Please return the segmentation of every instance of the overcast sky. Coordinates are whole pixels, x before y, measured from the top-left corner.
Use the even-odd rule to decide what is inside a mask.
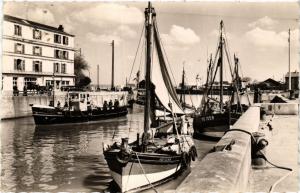
[[[298,2],[259,3],[249,2],[217,2],[213,3],[205,2],[186,2],[168,3],[154,2],[153,5],[156,10],[159,30],[177,85],[180,80],[183,63],[185,63],[187,78],[189,83],[194,83],[197,73],[204,79],[207,66],[207,53],[215,54],[218,37],[218,32],[220,20],[224,21],[230,52],[233,60],[233,53],[236,53],[240,60],[243,76],[248,76],[253,79],[262,80],[273,77],[280,81],[288,69],[288,29],[291,28],[291,71],[298,70],[299,32],[298,26],[299,10]],[[148,2],[105,3],[101,2],[68,2],[63,3],[55,2],[38,3],[30,2],[5,2],[3,13],[55,26],[63,24],[66,31],[76,36],[75,41],[76,48],[82,48],[83,55],[90,65],[90,72],[93,83],[97,84],[97,65],[100,64],[100,84],[109,84],[111,71],[111,47],[109,43],[114,39],[116,43],[115,50],[115,69],[116,84],[124,84],[126,77],[129,77],[130,71],[136,51],[144,20],[144,9]],[[141,68],[144,69],[144,64],[141,55],[142,50],[140,50],[133,70],[135,74],[142,60]],[[229,72],[227,68],[225,77],[229,80]]]

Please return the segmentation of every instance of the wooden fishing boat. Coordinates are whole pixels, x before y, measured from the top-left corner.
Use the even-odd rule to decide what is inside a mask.
[[[231,63],[228,64],[230,69],[232,80],[233,80],[231,86],[227,89],[230,93],[231,97],[225,104],[224,100],[223,69],[223,54],[226,53],[227,61],[230,62],[229,54],[226,46],[227,42],[224,36],[223,21],[221,21],[220,26],[220,35],[217,52],[213,62],[211,55],[209,66],[207,72],[207,78],[205,86],[205,91],[201,103],[199,113],[195,115],[193,122],[194,132],[194,137],[202,137],[202,136],[214,138],[221,138],[224,134],[230,127],[242,114],[248,107],[250,103],[249,96],[248,99],[248,104],[242,104],[240,96],[241,84],[241,79],[239,75],[238,64],[239,66],[239,60],[234,56],[235,67],[233,71],[231,68]],[[219,72],[219,90],[218,92],[219,96],[216,100],[212,95],[212,91],[216,89],[215,83],[216,77],[218,70]]]
[[[64,106],[60,106],[56,107],[43,105],[32,105],[32,114],[36,125],[51,125],[55,124],[78,123],[82,122],[95,121],[105,119],[114,118],[122,116],[126,116],[128,112],[125,102],[125,97],[121,98],[120,101],[116,99],[115,101],[110,104],[105,102],[101,107],[94,105],[90,97],[90,93],[81,91],[71,91],[66,94],[65,102]]]
[[[130,143],[128,138],[122,138],[122,142],[116,142],[111,145],[104,145],[103,152],[113,178],[118,185],[121,192],[136,191],[138,192],[144,189],[153,188],[157,185],[165,182],[179,175],[189,167],[191,160],[195,160],[197,153],[191,136],[184,126],[186,124],[183,111],[173,86],[166,66],[162,49],[156,21],[156,13],[150,2],[145,10],[146,54],[146,74],[145,83],[146,89],[144,107],[144,131],[142,137],[137,134],[137,138],[134,142]],[[155,110],[155,99],[157,99],[164,108],[166,112],[170,113],[171,120],[163,123],[157,118]],[[172,131],[164,135],[167,137],[156,137],[158,133],[163,133],[163,131]],[[156,75],[151,77],[150,72]],[[158,56],[157,62],[154,56]],[[152,50],[157,53],[152,54]],[[151,82],[155,86],[151,87]]]

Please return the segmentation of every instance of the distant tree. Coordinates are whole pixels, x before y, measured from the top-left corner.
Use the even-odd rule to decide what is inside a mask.
[[[242,79],[242,83],[243,82],[249,83],[252,79],[249,77],[243,77]]]
[[[75,86],[83,87],[89,85],[91,81],[92,80],[88,77],[84,75],[83,71],[89,69],[89,66],[87,62],[81,54],[75,54],[74,63],[75,82]]]

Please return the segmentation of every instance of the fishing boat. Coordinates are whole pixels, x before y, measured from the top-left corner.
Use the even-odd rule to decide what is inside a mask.
[[[118,99],[116,97],[114,101],[103,101],[103,105],[96,105],[92,98],[96,98],[92,96],[97,94],[97,93],[81,91],[68,91],[65,97],[65,101],[64,105],[58,104],[55,108],[54,106],[38,105],[32,105],[32,114],[36,125],[50,125],[55,124],[76,123],[85,122],[118,117],[122,116],[126,116],[128,112],[127,109],[125,99],[125,94]]]
[[[191,98],[192,105],[191,105],[187,103],[186,102],[186,95],[188,94],[190,97],[190,93],[188,89],[186,89],[185,82],[185,78],[186,80],[184,65],[183,67],[182,75],[181,90],[184,92],[181,92],[179,101],[180,101],[181,104],[183,108],[185,113],[189,116],[193,116],[195,112],[196,109],[195,108],[193,105],[192,99]]]
[[[226,131],[230,128],[230,125],[234,124],[236,121],[248,107],[250,100],[247,94],[248,100],[248,104],[241,104],[241,79],[238,72],[238,68],[239,62],[238,58],[234,56],[235,67],[233,71],[232,66],[231,68],[229,53],[227,49],[227,40],[225,39],[226,35],[224,31],[223,20],[220,23],[220,34],[218,46],[214,61],[213,60],[211,55],[209,65],[207,72],[207,78],[205,86],[205,91],[201,103],[199,113],[196,114],[193,121],[194,133],[194,137],[202,137],[202,136],[214,138],[219,138],[223,136]],[[224,102],[224,82],[223,78],[224,58],[224,52],[226,55],[231,74],[232,81],[231,85],[227,87],[226,91],[230,93],[230,97],[228,101]],[[215,93],[211,91],[218,89],[219,87],[219,92],[218,90],[219,97],[215,97]],[[219,82],[216,82],[216,75],[219,70]]]
[[[130,142],[128,138],[122,138],[120,142],[116,142],[110,145],[104,144],[103,149],[104,155],[113,178],[119,187],[121,192],[139,192],[144,189],[153,188],[156,186],[176,177],[189,168],[191,160],[195,160],[197,152],[191,136],[184,125],[186,125],[183,111],[170,78],[165,61],[159,34],[157,29],[156,14],[154,9],[149,1],[148,7],[145,10],[146,61],[145,86],[144,118],[143,133],[141,137],[137,133],[137,138]],[[155,113],[155,99],[157,99],[164,108],[164,111],[170,113],[171,121],[165,122],[160,122]],[[156,137],[161,130],[169,132],[165,137]]]

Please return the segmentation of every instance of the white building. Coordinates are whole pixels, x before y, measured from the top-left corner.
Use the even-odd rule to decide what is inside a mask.
[[[58,27],[54,27],[15,17],[6,15],[4,15],[3,26],[3,47],[2,70],[2,91],[12,93],[13,89],[17,89],[23,91],[25,85],[27,88],[35,84],[42,86],[54,85],[56,89],[60,89],[61,86],[71,86],[75,84],[74,65],[74,36],[65,32],[62,25]]]

